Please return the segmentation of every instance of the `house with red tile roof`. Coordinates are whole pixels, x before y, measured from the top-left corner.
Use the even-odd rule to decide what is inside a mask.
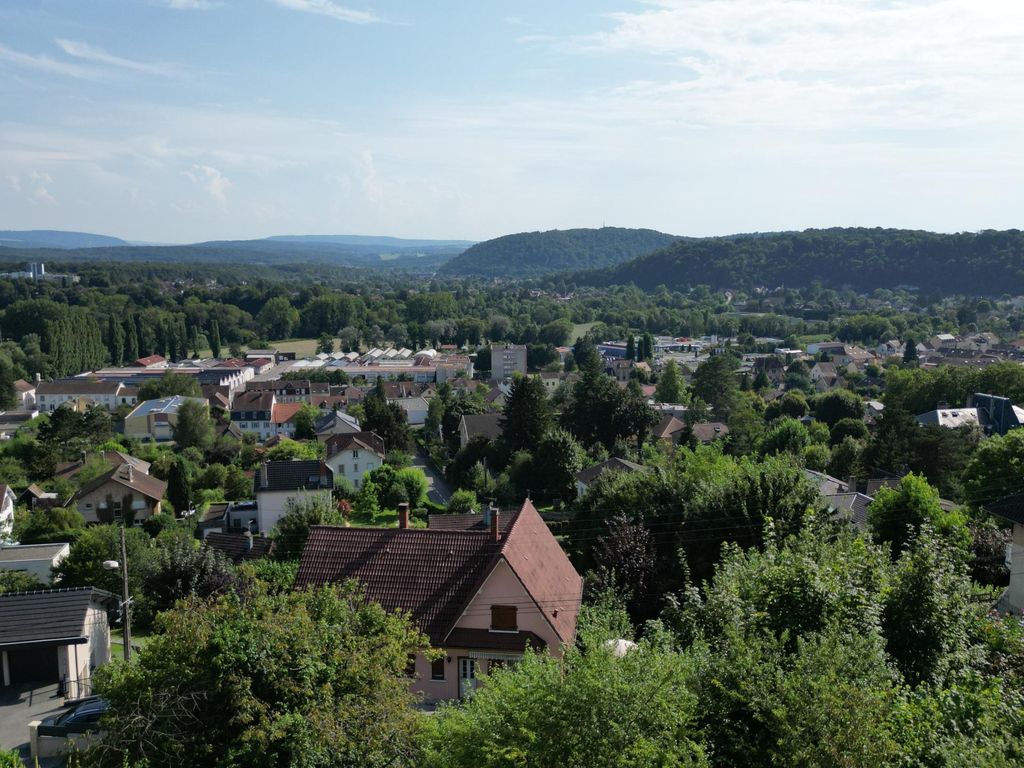
[[[405,611],[441,654],[433,661],[418,653],[412,687],[428,703],[465,697],[476,687],[479,674],[519,659],[528,648],[545,650],[557,658],[574,641],[584,582],[529,499],[519,510],[508,514],[491,509],[484,515],[431,516],[429,528],[409,528],[407,504],[400,510],[398,528],[313,527],[302,555],[296,583],[297,588],[355,580],[362,585],[367,599],[390,611]]]

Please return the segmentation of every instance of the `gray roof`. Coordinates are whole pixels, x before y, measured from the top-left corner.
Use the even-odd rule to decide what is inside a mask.
[[[83,643],[87,641],[85,624],[89,608],[96,603],[109,609],[116,608],[119,599],[108,592],[91,587],[12,593],[0,595],[0,646],[24,644],[60,644]]]
[[[67,543],[49,543],[45,544],[0,545],[0,563],[11,562],[21,562],[29,560],[46,560],[50,561],[71,545]]]
[[[320,460],[293,460],[291,461],[267,461],[262,464],[256,475],[256,491],[288,491],[304,489],[333,488],[333,472]]]
[[[501,436],[501,424],[502,414],[496,413],[489,413],[487,414],[473,414],[463,415],[462,419],[465,425],[468,439],[472,439],[478,436],[482,436],[492,441],[499,439]]]
[[[834,511],[834,518],[848,521],[859,529],[867,528],[868,509],[873,499],[867,495],[857,492],[841,493],[827,495],[823,497],[828,504],[830,509]]]
[[[619,457],[614,457],[603,462],[591,466],[584,469],[576,475],[576,480],[587,487],[606,471],[613,471],[630,473],[635,472],[642,472],[648,470],[644,466]]]
[[[918,422],[923,425],[936,425],[950,428],[954,428],[966,425],[980,425],[979,408],[965,407],[963,408],[942,408],[916,416]]]
[[[819,488],[819,493],[823,496],[829,496],[841,493],[847,491],[847,483],[844,481],[821,472],[805,469],[804,474]]]

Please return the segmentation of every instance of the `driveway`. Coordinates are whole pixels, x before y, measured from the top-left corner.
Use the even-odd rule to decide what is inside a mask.
[[[428,499],[437,504],[446,505],[451,495],[451,490],[441,474],[435,470],[427,457],[418,451],[413,458],[413,465],[423,471],[427,478],[428,482]]]
[[[33,688],[31,686],[0,688],[0,749],[20,749],[24,760],[29,763],[29,722],[42,719],[63,710],[62,700],[57,694],[57,684]],[[40,766],[64,764],[61,759],[54,762],[40,760]]]

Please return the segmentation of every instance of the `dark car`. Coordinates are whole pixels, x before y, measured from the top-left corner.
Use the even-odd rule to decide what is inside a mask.
[[[93,697],[80,702],[70,709],[58,715],[43,720],[39,729],[39,735],[66,736],[70,734],[85,733],[96,730],[100,718],[109,709],[109,702],[103,698]]]

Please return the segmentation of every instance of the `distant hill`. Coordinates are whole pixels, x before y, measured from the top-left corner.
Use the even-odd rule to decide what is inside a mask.
[[[464,249],[473,245],[475,241],[457,240],[410,239],[382,236],[343,235],[283,235],[264,238],[269,241],[281,242],[326,243],[341,245],[354,245],[381,248],[397,248],[401,249],[416,248],[427,248]]]
[[[255,264],[269,266],[300,262],[377,269],[401,269],[432,273],[446,261],[464,250],[473,241],[412,239],[350,235],[277,236],[264,239],[217,241],[180,245],[130,243],[116,238],[78,233],[53,231],[49,232],[16,232],[0,233],[0,259],[48,259],[142,261],[202,264]],[[59,257],[52,254],[53,249],[61,249]]]
[[[863,291],[900,286],[915,286],[923,290],[982,295],[1024,294],[1024,232],[1016,230],[944,234],[913,230],[854,228],[838,228],[816,230],[680,239],[668,247],[609,268],[577,273],[567,278],[583,285],[634,284],[649,291],[662,284],[675,291],[705,284],[713,288],[802,287],[816,282],[835,288],[847,286]]]
[[[503,277],[509,278],[529,277],[558,272],[603,267],[621,263],[639,255],[663,248],[676,240],[674,236],[652,230],[604,227],[599,229],[578,229],[512,234],[476,244],[446,263],[440,271],[443,275],[460,276]]]
[[[30,230],[26,231],[0,230],[0,246],[23,248],[48,248],[65,249],[127,246],[128,242],[115,237],[88,233],[52,230]]]

